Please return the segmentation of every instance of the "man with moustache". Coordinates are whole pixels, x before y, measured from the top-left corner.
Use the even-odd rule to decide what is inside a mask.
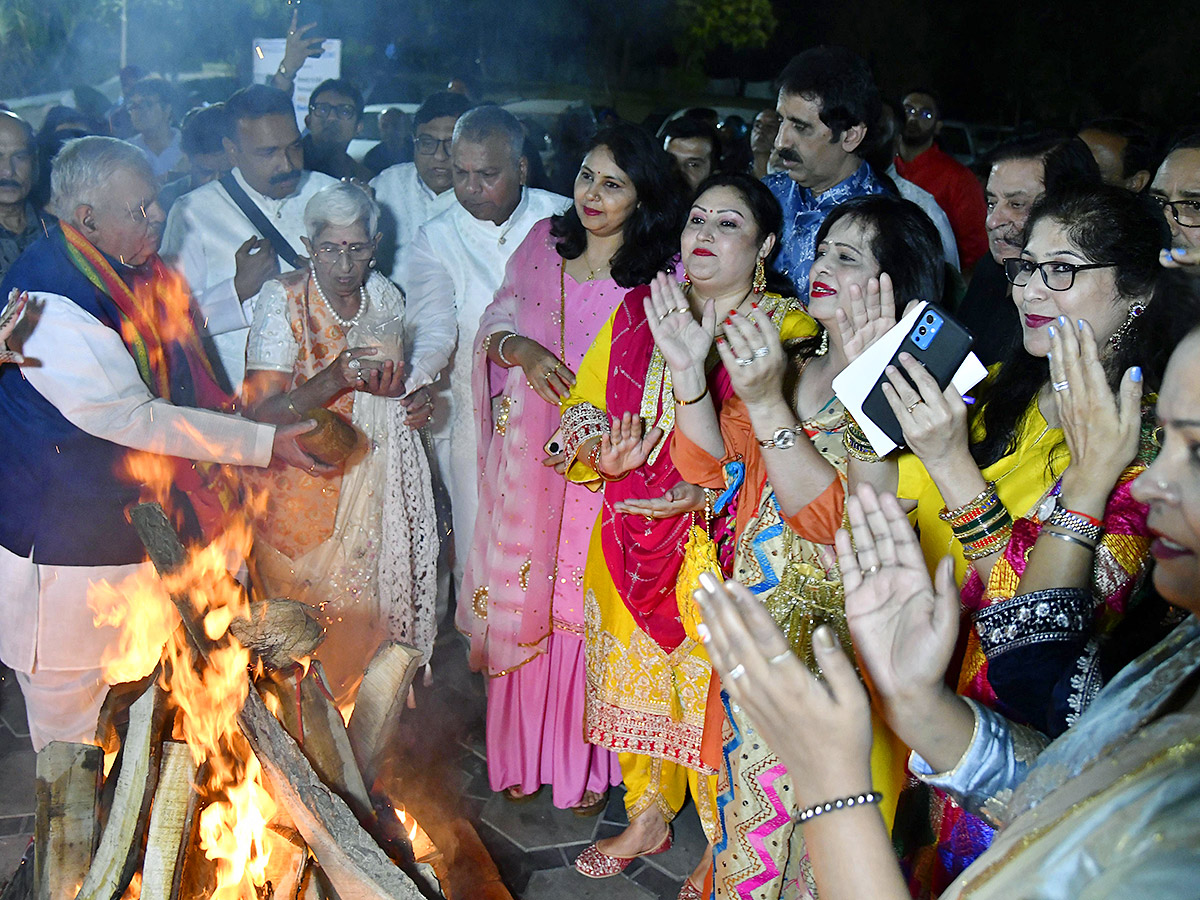
[[[854,197],[887,191],[864,160],[868,131],[880,115],[880,97],[869,68],[864,59],[844,48],[820,46],[805,51],[793,58],[781,73],[777,109],[781,122],[775,143],[777,164],[784,170],[763,180],[782,205],[785,225],[773,266],[792,283],[798,298],[808,299],[808,275],[815,255],[815,236],[826,216],[836,206]]]
[[[303,211],[312,194],[336,180],[324,174],[305,171],[301,140],[290,96],[266,85],[253,85],[235,92],[224,105],[228,132],[222,143],[234,167],[229,175],[182,196],[172,205],[163,239],[163,256],[172,259],[182,270],[194,294],[233,391],[239,391],[244,374],[246,342],[253,315],[253,300],[265,281],[281,272],[305,265],[300,238],[305,234]]]
[[[422,309],[422,318],[439,310],[453,314],[458,335],[436,347],[417,334],[410,349],[410,376],[405,389],[410,392],[421,386],[417,376],[435,378],[442,373],[432,430],[438,465],[451,497],[455,546],[454,578],[456,587],[461,586],[462,568],[471,542],[478,505],[476,437],[476,422],[472,392],[473,346],[481,315],[502,283],[507,262],[535,223],[566,208],[570,202],[566,197],[525,186],[529,165],[522,152],[525,134],[517,118],[498,106],[482,106],[463,114],[454,126],[451,149],[452,180],[457,202],[419,228],[399,278],[408,295],[408,309]]]
[[[940,148],[935,140],[942,127],[940,105],[933,93],[927,90],[914,90],[905,95],[902,102],[904,118],[894,162],[897,173],[932,194],[949,219],[956,238],[958,254],[963,270],[968,272],[987,251],[987,237],[982,223],[986,213],[983,193],[978,180],[970,170]]]
[[[173,290],[180,279],[156,256],[163,218],[151,165],[139,149],[114,138],[94,136],[68,141],[53,162],[51,207],[60,218],[8,271],[0,290],[27,292],[41,310],[18,347],[29,366],[0,365],[0,659],[13,668],[24,695],[34,750],[54,740],[92,743],[107,687],[101,661],[117,648],[114,628],[94,625],[88,593],[103,581],[115,585],[135,573],[155,577],[125,510],[140,499],[141,485],[122,475],[133,452],[151,454],[174,472],[167,509],[188,542],[213,537],[225,509],[218,472],[197,462],[266,467],[274,458],[309,469],[315,463],[295,442],[312,422],[277,428],[220,412],[231,399],[218,385],[203,350],[186,293]],[[145,637],[163,641],[165,633]]]
[[[34,131],[28,123],[13,112],[0,110],[0,280],[26,248],[42,235],[53,221],[53,217],[40,213],[28,199],[37,179],[37,153]],[[0,298],[1,306],[6,298]]]
[[[1054,134],[1044,134],[1005,142],[992,151],[985,192],[987,212],[985,221],[989,253],[977,263],[968,289],[957,311],[957,317],[974,335],[973,351],[986,366],[1001,361],[1021,337],[1019,313],[1011,300],[1011,288],[1003,272],[1003,259],[1020,256],[1025,225],[1032,205],[1045,193],[1060,184],[1072,181],[1100,181],[1099,169],[1087,146],[1080,139]]]

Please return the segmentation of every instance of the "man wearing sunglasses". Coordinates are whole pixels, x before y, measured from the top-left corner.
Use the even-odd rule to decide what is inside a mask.
[[[955,235],[961,266],[968,273],[989,248],[984,223],[986,212],[983,190],[978,180],[970,170],[940,148],[935,140],[942,126],[939,102],[934,94],[926,89],[908,92],[902,101],[904,118],[895,159],[896,170],[903,177],[932,194],[940,207],[946,212]]]
[[[317,86],[310,96],[308,110],[305,120],[307,131],[302,140],[307,168],[338,178],[354,178],[366,182],[372,177],[372,171],[347,153],[350,142],[361,132],[364,106],[362,94],[352,83],[344,79],[328,79]]]
[[[1175,142],[1155,174],[1149,190],[1150,197],[1163,211],[1170,229],[1173,247],[1187,249],[1200,247],[1200,133],[1194,133]]]

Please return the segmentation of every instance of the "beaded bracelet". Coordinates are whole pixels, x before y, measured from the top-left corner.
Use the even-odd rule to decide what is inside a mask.
[[[507,341],[512,338],[517,336],[515,332],[508,332],[501,338],[496,347],[497,357],[502,364],[510,368],[516,365],[506,357],[504,353],[504,347]]]
[[[843,430],[843,442],[847,453],[850,457],[863,462],[878,462],[882,459],[875,451],[861,427],[851,415],[847,412],[845,426]]]
[[[869,791],[861,794],[838,799],[815,805],[799,811],[793,817],[793,822],[802,823],[830,812],[866,805],[879,804],[883,798],[880,792]]]

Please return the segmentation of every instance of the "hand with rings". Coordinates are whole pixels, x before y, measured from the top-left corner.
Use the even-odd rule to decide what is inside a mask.
[[[1076,502],[1081,491],[1103,490],[1104,499],[1136,454],[1141,431],[1142,378],[1140,369],[1132,368],[1126,371],[1115,394],[1110,387],[1092,328],[1086,320],[1071,320],[1062,317],[1047,328],[1051,345],[1049,357],[1051,394],[1070,454],[1070,463],[1064,474],[1064,496],[1070,485],[1072,502]]]
[[[375,356],[378,352],[377,348],[366,347],[344,349],[324,371],[335,381],[338,390],[361,390],[368,379],[369,371],[364,365],[362,357]]]
[[[748,407],[775,402],[782,397],[783,376],[787,365],[787,357],[783,350],[776,323],[766,315],[749,316],[738,314],[735,309],[726,319],[724,336],[717,341],[718,352],[729,375],[735,391]]]
[[[400,402],[406,409],[408,414],[404,423],[411,428],[420,428],[427,424],[430,420],[434,411],[434,403],[430,386],[424,386],[414,390],[400,398]]]
[[[966,404],[952,384],[942,391],[933,377],[918,360],[908,353],[900,353],[899,360],[904,372],[891,365],[885,368],[886,379],[881,390],[903,431],[905,443],[932,471],[933,465],[951,459],[970,459]]]
[[[682,288],[675,278],[665,273],[659,273],[649,285],[649,294],[643,302],[648,324],[656,344],[671,371],[674,383],[687,396],[698,394],[705,384],[704,368],[712,343],[715,316],[711,302],[705,305],[701,321],[697,322]]]
[[[561,398],[568,396],[575,381],[574,373],[553,353],[540,343],[530,338],[519,335],[509,339],[505,347],[505,356],[522,369],[529,388],[545,401],[557,406]]]
[[[864,483],[846,501],[851,533],[839,529],[835,542],[844,588],[847,620],[857,656],[883,698],[916,691],[944,688],[942,679],[955,647],[958,631],[959,594],[954,579],[953,558],[945,557],[937,566],[935,588],[914,529],[893,494],[878,494]]]

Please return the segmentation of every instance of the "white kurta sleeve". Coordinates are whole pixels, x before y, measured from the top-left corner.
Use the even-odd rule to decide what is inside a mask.
[[[411,245],[401,281],[406,291],[405,318],[406,330],[410,336],[411,350],[406,390],[411,391],[433,382],[448,364],[457,342],[457,321],[455,313],[455,288],[450,274],[434,252],[426,230],[423,226]]]
[[[46,301],[39,320],[23,347],[27,359],[41,362],[21,369],[28,382],[72,424],[90,434],[130,448],[191,459],[241,465],[265,466],[270,462],[275,427],[215,411],[176,406],[152,395],[140,377],[134,361],[117,333],[69,300],[55,294],[33,294],[34,298]]]
[[[208,286],[208,264],[204,249],[201,227],[193,220],[189,205],[184,201],[173,205],[168,215],[162,241],[161,255],[182,271],[191,289],[206,328],[211,335],[222,334],[248,327],[248,320],[236,292],[233,277]]]
[[[247,347],[247,370],[264,370],[291,373],[298,353],[298,348],[288,315],[288,307],[285,289],[279,281],[273,279],[266,282],[257,297]]]

